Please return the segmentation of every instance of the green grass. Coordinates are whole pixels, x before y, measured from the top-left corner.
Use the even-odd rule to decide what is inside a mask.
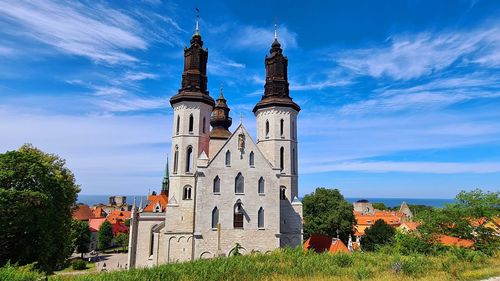
[[[49,279],[54,281],[119,280],[228,280],[386,280],[433,280],[479,280],[495,276],[500,276],[500,256],[490,257],[483,255],[468,254],[449,252],[435,256],[413,255],[404,255],[381,252],[371,253],[356,253],[352,255],[340,254],[335,255],[327,254],[317,254],[313,252],[305,252],[300,249],[285,249],[266,254],[251,254],[243,256],[213,259],[163,265],[153,268],[111,272],[107,273],[93,273],[78,275],[52,275]],[[0,280],[40,280],[35,277],[1,279],[9,270],[0,269]]]
[[[408,256],[394,254],[376,253],[358,253],[351,255],[345,255],[317,254],[313,252],[304,252],[300,249],[292,250],[287,249],[283,250],[277,250],[269,254],[253,254],[244,256],[214,259],[164,265],[155,268],[72,276],[57,276],[50,279],[55,280],[74,280],[78,281],[93,280],[218,280],[416,280],[477,280],[500,275],[500,260],[498,256],[494,257],[482,256],[475,261],[469,258],[458,257],[452,253],[435,256],[412,255]],[[400,266],[400,270],[394,270],[397,262]]]

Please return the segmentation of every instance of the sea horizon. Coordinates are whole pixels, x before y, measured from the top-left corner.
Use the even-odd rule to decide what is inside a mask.
[[[345,197],[346,200],[351,203],[362,199],[367,200],[372,203],[384,203],[388,207],[395,207],[401,205],[402,202],[412,205],[424,205],[434,207],[442,207],[446,204],[455,202],[455,199],[451,198],[408,198],[402,197],[398,198],[384,197]],[[147,196],[141,195],[99,195],[83,194],[79,194],[77,199],[77,203],[81,203],[86,204],[90,206],[100,203],[108,203],[110,196],[127,196],[126,201],[128,204],[132,204],[135,196],[136,204],[140,204],[141,198],[143,201],[143,205],[147,200]],[[298,198],[302,200],[303,196]]]

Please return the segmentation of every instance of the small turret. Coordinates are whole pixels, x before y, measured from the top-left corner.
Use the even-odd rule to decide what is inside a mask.
[[[210,121],[210,123],[213,128],[210,133],[210,139],[228,139],[231,135],[229,128],[232,124],[232,119],[229,115],[230,108],[228,107],[225,99],[223,93],[223,87],[221,86],[219,97],[217,98],[215,107],[214,107]]]

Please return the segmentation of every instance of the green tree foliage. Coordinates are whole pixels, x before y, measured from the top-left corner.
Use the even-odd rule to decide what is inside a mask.
[[[50,271],[63,262],[72,253],[71,233],[72,211],[79,188],[75,183],[74,176],[70,170],[65,167],[65,161],[54,154],[48,154],[30,145],[24,145],[17,151],[9,151],[0,155],[0,265],[6,264],[8,260],[21,265],[36,262],[43,270]]]
[[[448,235],[465,239],[472,239],[475,243],[475,247],[486,253],[491,254],[500,247],[500,239],[493,233],[493,229],[487,227],[485,223],[500,215],[500,192],[485,192],[479,189],[468,192],[462,191],[456,197],[456,203],[448,204],[443,208],[437,208],[423,212],[418,218],[424,223],[419,227],[419,231],[426,235]]]
[[[73,220],[72,229],[73,248],[76,252],[81,254],[81,258],[83,259],[83,254],[88,252],[89,250],[89,246],[91,238],[91,234],[88,223],[83,221]]]
[[[99,250],[103,250],[109,247],[110,246],[113,239],[113,236],[112,227],[111,223],[106,220],[101,226],[98,232],[97,240],[98,244],[98,248]]]
[[[379,219],[370,227],[365,230],[365,235],[361,241],[362,245],[362,249],[369,251],[374,251],[379,247],[392,242],[395,234],[395,229],[389,225],[383,220]]]
[[[383,203],[372,203],[373,208],[379,210],[389,210],[385,204]]]
[[[303,203],[304,229],[304,238],[306,239],[315,233],[326,235],[333,237],[337,237],[337,229],[339,232],[339,236],[344,243],[348,242],[349,235],[353,234],[353,226],[355,223],[355,218],[353,212],[353,206],[349,202],[348,203],[337,189],[317,188],[314,192],[308,195],[304,196],[302,203]]]
[[[118,233],[115,239],[116,240],[116,244],[120,246],[121,247],[123,251],[125,251],[128,245],[129,239],[129,234],[125,233]]]

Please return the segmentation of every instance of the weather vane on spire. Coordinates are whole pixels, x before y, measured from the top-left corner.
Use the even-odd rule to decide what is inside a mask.
[[[274,30],[274,39],[278,40],[277,39],[277,17],[275,17]]]
[[[196,12],[196,24],[195,35],[199,35],[199,12],[200,12],[198,8],[195,8]]]

